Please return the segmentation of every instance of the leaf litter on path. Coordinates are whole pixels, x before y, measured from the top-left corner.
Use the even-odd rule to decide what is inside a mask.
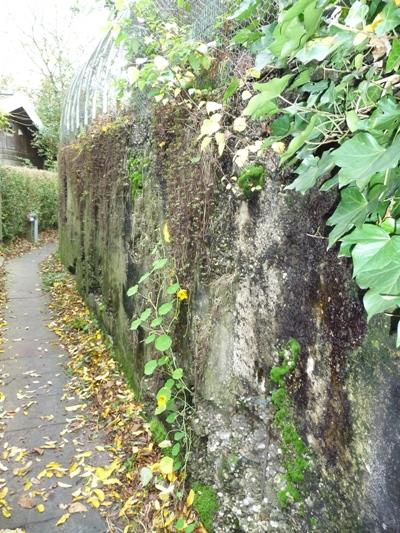
[[[113,356],[110,340],[101,330],[76,290],[75,282],[55,257],[51,257],[42,264],[42,272],[56,274],[56,280],[50,288],[51,302],[50,306],[56,317],[49,326],[59,337],[61,344],[70,354],[67,369],[70,379],[65,389],[64,400],[75,402],[65,409],[74,416],[61,434],[67,438],[83,425],[92,434],[98,434],[103,443],[92,450],[81,450],[68,467],[67,477],[71,479],[77,477],[84,481],[84,485],[73,492],[71,504],[58,519],[58,525],[67,522],[76,507],[70,507],[78,503],[98,509],[106,517],[110,532],[123,530],[124,533],[132,533],[136,531],[163,532],[188,530],[207,533],[199,522],[192,506],[194,495],[193,490],[184,498],[184,478],[173,471],[170,458],[163,456],[163,451],[153,440],[148,424],[142,415],[143,407],[135,398]],[[105,453],[109,460],[100,466],[93,460],[92,453]],[[143,468],[151,471],[153,479],[144,479]],[[57,470],[46,467],[46,475],[57,474]]]

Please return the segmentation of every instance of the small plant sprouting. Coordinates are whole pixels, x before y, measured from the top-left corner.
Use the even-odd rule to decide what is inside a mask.
[[[246,168],[240,175],[237,182],[239,189],[241,189],[246,198],[250,198],[257,192],[261,190],[265,183],[266,172],[264,166],[260,165],[251,165]]]

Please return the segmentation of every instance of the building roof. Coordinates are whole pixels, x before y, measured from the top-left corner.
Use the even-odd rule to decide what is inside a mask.
[[[38,129],[42,127],[42,123],[36,112],[33,104],[29,98],[22,93],[4,93],[0,92],[0,110],[9,115],[16,120],[20,119],[25,125],[33,125]]]

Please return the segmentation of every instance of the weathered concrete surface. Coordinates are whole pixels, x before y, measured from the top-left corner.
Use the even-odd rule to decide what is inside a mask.
[[[224,187],[221,174],[232,175],[232,163],[204,155],[199,162],[192,118],[181,116],[182,110],[162,108],[150,126],[131,123],[106,129],[94,127],[79,144],[66,147],[60,157],[61,205],[61,258],[76,275],[82,292],[115,340],[115,345],[137,390],[148,393],[142,365],[154,354],[140,342],[140,334],[129,330],[130,319],[143,309],[125,293],[148,269],[154,248],[160,241],[160,227],[168,221],[172,242],[165,247],[182,285],[190,289],[190,303],[184,310],[175,335],[177,351],[191,387],[196,410],[194,451],[191,461],[193,476],[215,487],[222,505],[215,526],[217,532],[312,531],[319,527],[328,532],[382,531],[389,524],[392,531],[400,531],[399,499],[391,493],[399,461],[397,453],[400,417],[395,384],[400,373],[396,352],[387,319],[368,329],[360,297],[352,280],[349,262],[337,259],[335,251],[327,252],[325,222],[334,208],[335,196],[313,192],[304,197],[284,189],[290,177],[281,174],[273,155],[264,159],[269,176],[263,191],[248,201],[236,197]],[[283,512],[277,504],[276,493],[282,485],[284,471],[280,439],[272,420],[270,368],[278,361],[277,352],[293,336],[303,346],[298,366],[288,385],[295,407],[294,420],[314,456],[313,467],[301,489],[305,503]],[[150,153],[152,165],[141,192],[133,197],[127,169],[128,156],[143,157],[143,152]],[[392,452],[385,454],[380,451],[386,444]]]
[[[20,528],[29,533],[51,533],[55,531],[77,533],[106,533],[107,526],[97,511],[91,508],[87,513],[75,514],[63,525],[57,527],[56,522],[66,511],[61,506],[71,503],[71,493],[81,485],[79,478],[43,478],[38,485],[34,484],[31,491],[43,489],[48,496],[34,498],[36,504],[44,503],[45,511],[40,514],[35,508],[25,509],[18,503],[21,497],[30,493],[23,488],[24,481],[37,477],[47,464],[55,461],[68,469],[77,452],[76,442],[86,449],[93,449],[95,444],[84,431],[61,434],[71,416],[64,408],[77,402],[76,398],[69,398],[62,401],[63,388],[68,379],[63,367],[67,354],[59,344],[57,336],[46,327],[51,318],[46,294],[42,290],[40,276],[38,270],[40,262],[56,249],[54,245],[47,246],[10,261],[6,265],[7,273],[8,304],[5,313],[6,327],[2,333],[6,339],[0,355],[0,387],[5,396],[0,421],[0,438],[2,445],[0,452],[0,461],[3,467],[0,472],[1,484],[5,483],[9,490],[6,498],[12,509],[10,518],[5,519],[0,512],[0,529],[11,529]],[[27,454],[20,462],[10,458],[4,459],[2,454],[12,447],[17,447],[26,450]],[[40,455],[34,451],[50,441],[56,442],[56,449],[43,449]],[[33,462],[24,476],[15,475],[13,470],[24,466]],[[56,484],[60,481],[69,484],[72,488],[61,488]]]

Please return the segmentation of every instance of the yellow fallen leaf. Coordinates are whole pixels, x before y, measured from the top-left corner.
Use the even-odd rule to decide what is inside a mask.
[[[104,492],[100,489],[96,489],[98,488],[94,489],[94,492],[99,500],[101,501],[99,502],[103,502],[105,498],[105,496]]]
[[[173,471],[173,459],[170,457],[163,457],[160,461],[159,465],[160,471],[162,474],[167,475],[172,473]]]
[[[64,524],[70,517],[70,513],[64,513],[57,522],[56,525],[58,526]]]
[[[191,489],[188,495],[186,500],[186,504],[188,507],[192,506],[195,497],[195,493],[193,489]]]
[[[100,502],[96,496],[92,496],[86,500],[87,502],[95,508],[99,508],[100,506]]]
[[[11,513],[9,509],[4,507],[2,509],[2,513],[4,517],[5,518],[9,519],[11,517]]]
[[[27,491],[31,489],[33,485],[31,481],[27,480],[25,480],[24,483],[24,490]]]
[[[168,224],[166,221],[163,226],[163,230],[162,231],[164,240],[166,243],[170,243],[171,242],[171,238],[169,230]]]
[[[45,510],[45,506],[43,504],[39,504],[36,506],[36,510],[40,513],[43,513]]]
[[[78,405],[66,406],[65,409],[68,412],[73,412],[86,407],[86,404],[76,404]]]

